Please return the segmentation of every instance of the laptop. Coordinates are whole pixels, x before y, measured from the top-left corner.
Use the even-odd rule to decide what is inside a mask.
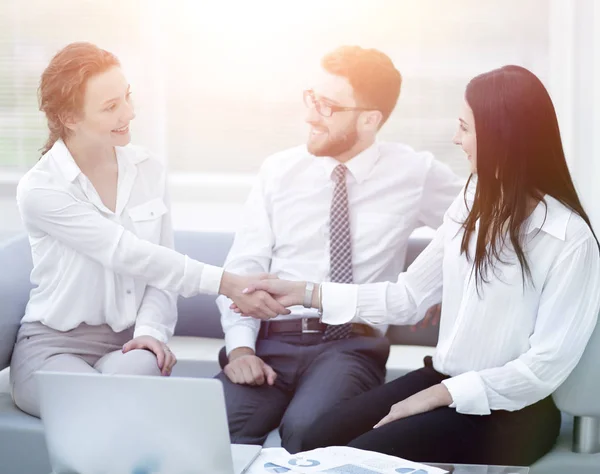
[[[79,374],[42,371],[36,373],[40,396],[42,420],[53,473],[113,474],[186,473],[243,474],[260,453],[261,446],[230,444],[223,389],[220,381],[213,379],[92,374]]]

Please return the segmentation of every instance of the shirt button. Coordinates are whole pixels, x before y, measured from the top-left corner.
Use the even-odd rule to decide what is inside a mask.
[[[129,296],[132,292],[129,288],[126,292]]]
[[[154,212],[151,212],[150,215],[153,216],[154,216]]]

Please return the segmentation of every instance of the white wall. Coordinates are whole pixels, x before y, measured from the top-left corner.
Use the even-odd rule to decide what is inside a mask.
[[[556,107],[568,162],[577,187],[596,232],[600,234],[600,3],[596,0],[552,0],[550,20],[550,91]]]

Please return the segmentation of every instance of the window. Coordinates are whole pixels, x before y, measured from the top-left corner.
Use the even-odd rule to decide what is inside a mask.
[[[38,110],[36,92],[40,74],[54,53],[71,41],[89,40],[118,55],[132,85],[138,113],[133,129],[134,141],[167,158],[172,172],[215,173],[254,173],[268,154],[304,142],[307,128],[303,121],[302,89],[310,84],[310,71],[318,66],[321,55],[341,44],[357,44],[381,49],[389,55],[405,78],[398,107],[381,132],[381,139],[405,142],[417,149],[429,150],[463,175],[469,169],[461,151],[451,143],[466,82],[476,74],[509,63],[525,65],[546,81],[548,73],[548,20],[550,4],[547,0],[455,1],[341,0],[289,2],[269,0],[205,2],[194,0],[127,0],[113,1],[79,0],[3,0],[0,4],[0,170],[27,170],[37,159],[46,137],[45,122]]]
[[[131,79],[141,91],[142,111],[152,104],[149,84],[143,80],[152,56],[151,48],[146,48],[145,23],[150,15],[145,9],[143,0],[129,0],[122,2],[105,2],[85,0],[59,0],[52,2],[41,0],[1,0],[0,5],[0,169],[23,170],[29,168],[40,156],[39,150],[43,145],[47,137],[45,118],[38,109],[37,92],[40,75],[53,55],[66,44],[75,41],[90,41],[116,53],[131,74]],[[140,121],[139,140],[151,142],[151,138],[156,131],[151,124],[152,119],[143,117]]]

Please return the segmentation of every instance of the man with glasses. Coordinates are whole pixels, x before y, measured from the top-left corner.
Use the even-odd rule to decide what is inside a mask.
[[[375,137],[394,109],[399,95],[402,79],[389,57],[377,50],[345,45],[326,55],[321,62],[321,70],[312,89],[305,91],[306,121],[310,128],[308,144],[275,154],[265,161],[245,206],[241,223],[225,265],[228,271],[251,274],[266,272],[290,280],[360,283],[394,280],[403,268],[408,239],[414,229],[424,225],[437,229],[447,208],[465,183],[427,152],[416,152],[403,144],[378,142]],[[283,447],[293,454],[301,450],[308,426],[339,401],[355,396],[383,383],[389,347],[385,334],[387,327],[356,324],[329,327],[321,322],[318,313],[304,307],[291,308],[293,313],[264,322],[238,315],[227,298],[218,297],[227,347],[220,357],[224,370],[217,376],[224,385],[231,438],[233,443],[262,444],[271,430],[279,426]],[[306,306],[310,307],[312,289],[307,288]]]

